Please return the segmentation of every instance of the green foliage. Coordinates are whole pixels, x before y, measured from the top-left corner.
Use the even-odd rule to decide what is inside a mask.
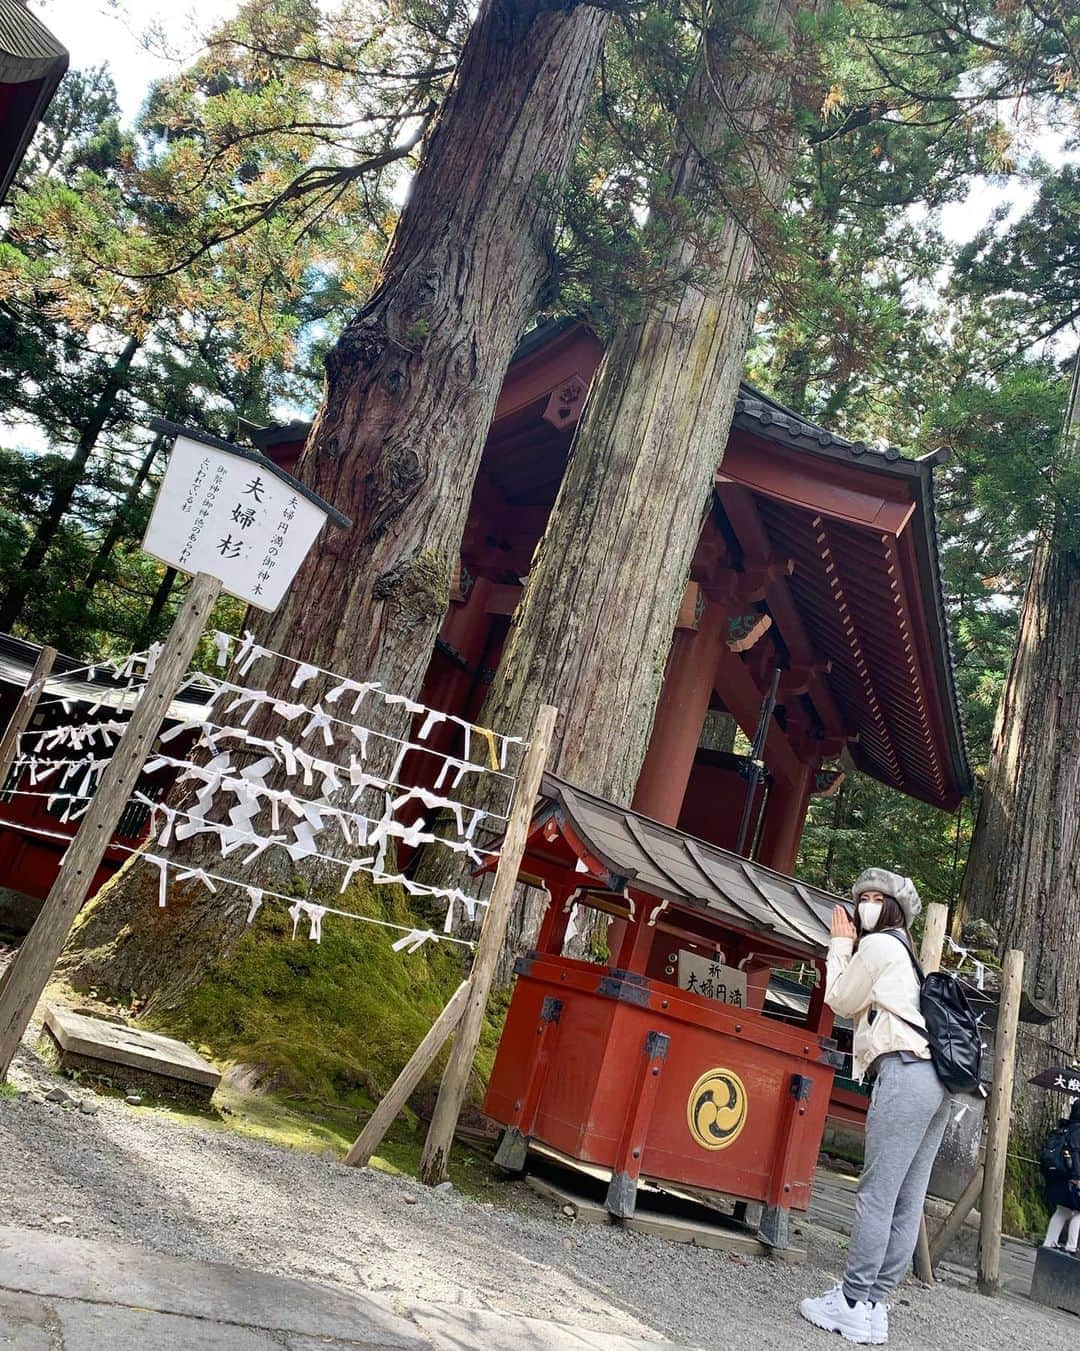
[[[951,904],[957,897],[971,829],[971,816],[965,807],[958,818],[890,789],[863,774],[853,773],[844,781],[836,797],[812,800],[796,869],[797,875],[843,895],[865,867],[882,867],[911,876],[924,899]]]

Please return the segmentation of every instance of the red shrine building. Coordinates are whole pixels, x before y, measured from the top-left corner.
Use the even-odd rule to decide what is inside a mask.
[[[708,747],[710,715],[725,713],[752,739],[775,672],[780,671],[775,712],[768,725],[750,849],[758,862],[785,873],[794,867],[811,795],[831,790],[837,778],[824,767],[849,762],[891,787],[951,812],[971,787],[958,705],[939,567],[932,477],[935,457],[913,460],[848,441],[808,422],[743,384],[727,446],[719,455],[714,505],[700,540],[681,608],[650,745],[633,804],[641,814],[728,849],[735,846],[747,787],[743,757]],[[421,698],[424,703],[471,718],[478,716],[562,477],[573,434],[602,351],[598,337],[582,323],[560,321],[538,327],[521,343],[505,380],[477,478],[452,597]],[[309,427],[293,424],[251,432],[254,443],[284,469],[295,469]]]
[[[500,1159],[518,1168],[531,1148],[610,1178],[609,1209],[631,1216],[639,1180],[759,1210],[758,1231],[774,1248],[787,1245],[787,1211],[805,1207],[825,1121],[862,1126],[866,1093],[842,1078],[831,1013],[822,999],[831,896],[791,879],[811,797],[836,790],[845,767],[854,766],[895,789],[951,812],[970,787],[938,558],[932,456],[914,460],[837,437],[743,384],[726,448],[718,448],[715,494],[683,598],[649,748],[630,813],[548,778],[523,868],[522,879],[545,887],[550,898],[535,950],[522,962],[485,1106],[506,1129]],[[584,324],[564,320],[538,327],[521,343],[505,379],[477,478],[452,597],[421,697],[430,706],[478,719],[538,542],[543,535],[602,347]],[[563,951],[576,905],[610,916],[606,975]],[[283,468],[294,469],[309,428],[296,425],[252,431],[252,440]],[[763,771],[747,811],[748,759],[731,746],[731,722],[751,741],[761,729]],[[719,1170],[710,1132],[734,1130]],[[742,1133],[740,1110],[756,1101],[754,1130]],[[708,1060],[726,1068],[718,1079],[694,1076]],[[719,720],[729,729],[724,749],[713,734]]]

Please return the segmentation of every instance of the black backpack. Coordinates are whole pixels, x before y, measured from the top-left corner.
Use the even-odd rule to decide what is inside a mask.
[[[1055,1174],[1064,1175],[1071,1173],[1072,1161],[1069,1133],[1067,1126],[1058,1126],[1048,1134],[1041,1149],[1039,1163],[1042,1173],[1048,1177]]]
[[[984,1093],[981,1083],[981,1066],[984,1047],[976,1018],[958,981],[949,973],[940,970],[925,975],[907,940],[894,933],[909,955],[920,984],[920,1009],[926,1025],[925,1030],[909,1020],[900,1018],[927,1040],[933,1064],[940,1080],[951,1093]]]

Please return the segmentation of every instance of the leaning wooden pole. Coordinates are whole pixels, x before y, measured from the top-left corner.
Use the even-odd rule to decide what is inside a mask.
[[[980,1150],[980,1159],[967,1185],[939,1230],[935,1234],[930,1246],[931,1258],[935,1263],[944,1257],[960,1232],[967,1217],[981,1195],[984,1182],[984,1164]]]
[[[994,1064],[987,1114],[986,1160],[981,1205],[977,1274],[978,1290],[985,1295],[997,1295],[1000,1285],[1000,1274],[1003,1196],[1012,1101],[1016,1051],[1024,962],[1024,952],[1014,949],[1007,952],[1003,966],[1001,996],[995,1043]]]
[[[0,785],[4,782],[18,754],[21,736],[26,729],[38,703],[46,682],[52,671],[58,650],[50,646],[43,646],[38,656],[26,686],[19,700],[0,741]]]
[[[0,1083],[5,1079],[11,1061],[96,874],[121,815],[157,737],[180,682],[186,672],[223,583],[202,572],[195,577],[122,736],[102,774],[91,804],[62,860],[59,873],[31,930],[19,949],[0,994]]]
[[[367,1165],[392,1124],[418,1085],[424,1074],[460,1021],[469,990],[469,981],[465,980],[459,986],[377,1107],[346,1155],[344,1162],[350,1166],[363,1167]]]
[[[541,705],[531,741],[523,761],[485,917],[472,966],[468,998],[443,1078],[421,1159],[420,1177],[431,1186],[445,1179],[452,1142],[480,1038],[488,997],[505,935],[534,806],[552,740],[557,712],[553,706]]]
[[[948,906],[932,901],[927,907],[920,953],[920,963],[925,974],[937,971],[941,965],[948,918]],[[913,1266],[916,1277],[927,1284],[933,1284],[934,1280],[932,1257],[925,1214],[925,1209],[920,1222],[916,1247],[913,1259]]]

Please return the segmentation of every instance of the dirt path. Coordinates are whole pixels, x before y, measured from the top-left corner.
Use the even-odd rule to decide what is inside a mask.
[[[13,1073],[18,1095],[0,1097],[0,1214],[5,1224],[135,1243],[162,1254],[233,1263],[399,1298],[572,1322],[585,1328],[642,1337],[652,1333],[719,1351],[774,1347],[779,1351],[834,1350],[836,1343],[806,1326],[794,1313],[798,1299],[829,1284],[842,1264],[842,1239],[806,1225],[807,1266],[797,1269],[575,1223],[519,1185],[507,1185],[505,1207],[479,1203],[452,1192],[430,1192],[406,1178],[345,1168],[331,1158],[274,1146],[185,1122],[111,1098],[95,1098],[95,1114],[34,1100],[60,1082],[24,1050]],[[1076,1344],[1075,1324],[1014,1299],[989,1300],[945,1285],[928,1292],[909,1285],[894,1313],[892,1347],[970,1351],[1064,1350]]]

